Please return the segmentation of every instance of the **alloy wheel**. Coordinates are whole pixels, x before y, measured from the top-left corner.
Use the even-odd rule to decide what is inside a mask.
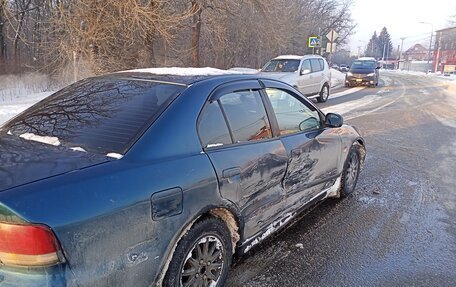
[[[347,167],[345,175],[345,185],[347,189],[351,191],[353,190],[356,183],[358,173],[359,169],[359,158],[357,153],[355,152],[351,152],[348,160]]]
[[[181,286],[186,287],[194,286],[197,287],[215,287],[217,284],[224,267],[223,260],[224,255],[222,241],[215,236],[206,236],[197,241],[197,242],[187,255],[182,267],[181,278]]]

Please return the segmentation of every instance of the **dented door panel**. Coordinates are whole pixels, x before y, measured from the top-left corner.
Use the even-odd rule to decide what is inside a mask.
[[[329,130],[319,130],[306,133],[299,133],[294,135],[286,136],[281,139],[285,146],[289,156],[288,167],[284,180],[284,185],[287,195],[287,204],[294,209],[298,208],[307,202],[319,193],[327,184],[327,182],[332,180],[338,176],[338,156],[340,152],[341,143],[339,135],[333,133]]]
[[[282,213],[285,205],[285,194],[282,185],[282,181],[285,174],[287,163],[287,157],[285,148],[279,139],[262,142],[256,142],[249,144],[244,144],[216,150],[212,150],[207,152],[216,171],[220,186],[220,192],[223,197],[237,204],[241,211],[245,224],[244,237],[250,237],[260,231],[262,227],[270,223]],[[239,174],[233,172],[232,176],[227,176],[227,170],[235,170],[239,170]]]

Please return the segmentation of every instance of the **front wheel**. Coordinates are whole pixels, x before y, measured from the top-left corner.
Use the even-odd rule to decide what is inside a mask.
[[[356,186],[358,179],[360,171],[360,151],[359,153],[360,148],[359,144],[355,143],[352,146],[349,152],[346,160],[344,165],[344,169],[342,175],[342,186],[340,192],[341,197],[346,197],[353,192]]]
[[[209,286],[219,287],[224,286],[230,268],[232,257],[232,246],[230,234],[224,222],[219,219],[213,218],[207,218],[196,223],[180,241],[177,246],[164,279],[163,286],[172,287],[186,287]]]
[[[317,99],[318,102],[322,103],[326,102],[329,96],[329,86],[325,84],[322,88]]]

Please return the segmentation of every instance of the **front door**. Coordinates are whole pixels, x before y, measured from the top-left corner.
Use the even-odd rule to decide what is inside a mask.
[[[264,81],[267,87],[266,92],[272,106],[280,133],[280,138],[286,149],[289,159],[287,171],[284,180],[284,187],[287,194],[287,205],[293,208],[298,208],[316,196],[325,188],[334,182],[339,175],[337,169],[341,146],[341,140],[336,129],[327,129],[323,126],[320,114],[304,97],[288,89],[288,87],[277,82],[269,81]]]
[[[219,88],[214,94],[203,110],[199,120],[199,133],[203,146],[213,165],[219,181],[221,195],[233,202],[240,208],[245,223],[244,234],[245,238],[249,238],[256,234],[279,217],[284,210],[285,204],[285,192],[282,186],[282,180],[285,174],[288,159],[284,145],[278,138],[273,139],[270,123],[263,102],[265,100],[259,92],[260,88],[258,81],[244,81],[239,83],[234,83]]]
[[[298,90],[302,93],[306,95],[312,93],[314,83],[313,82],[313,78],[311,64],[309,59],[302,61],[302,63],[299,74],[298,78],[297,83]]]

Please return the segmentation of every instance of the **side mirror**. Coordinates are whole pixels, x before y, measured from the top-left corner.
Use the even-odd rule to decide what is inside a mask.
[[[343,124],[343,118],[341,115],[333,113],[328,113],[327,115],[326,113],[325,124],[326,126],[335,128],[337,127],[341,127]]]
[[[299,124],[299,129],[300,131],[304,131],[313,129],[321,127],[320,126],[320,121],[317,119],[313,117],[310,117],[303,121]]]
[[[309,69],[303,69],[302,71],[301,69],[300,75],[305,75],[311,73],[311,70]]]

